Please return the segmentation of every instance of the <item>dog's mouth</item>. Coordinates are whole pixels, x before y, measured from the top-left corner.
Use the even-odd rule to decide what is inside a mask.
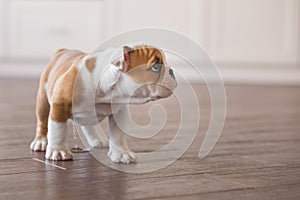
[[[157,100],[162,98],[164,97],[158,96],[151,96],[150,100],[152,101]]]

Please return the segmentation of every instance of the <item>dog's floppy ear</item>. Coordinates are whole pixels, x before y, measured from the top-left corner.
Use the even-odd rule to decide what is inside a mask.
[[[123,56],[124,60],[122,64],[122,66],[120,70],[123,72],[127,72],[129,68],[130,62],[131,64],[130,54],[132,50],[130,47],[126,46],[124,46],[123,49]]]

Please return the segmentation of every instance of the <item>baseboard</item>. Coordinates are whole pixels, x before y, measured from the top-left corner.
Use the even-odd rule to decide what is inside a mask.
[[[19,62],[0,62],[0,78],[38,78],[41,74],[44,68],[46,67],[47,63],[48,62],[42,63],[44,62],[33,63],[23,62],[25,63]]]
[[[258,84],[271,85],[275,84],[282,85],[300,85],[300,68],[284,68],[286,69],[278,68],[258,68],[260,69],[254,68],[242,68],[244,69],[236,68],[220,68],[220,71],[222,75],[224,83],[228,83],[237,84],[241,83],[250,84]]]
[[[223,80],[227,84],[265,84],[296,85],[300,85],[300,67],[236,67],[221,66],[219,70]],[[26,63],[24,64],[20,62],[18,63],[4,62],[0,63],[0,78],[38,78],[41,74],[47,63],[34,63],[30,64]],[[189,81],[194,82],[200,82],[204,80],[191,68],[185,67],[178,67],[174,69],[184,75]]]
[[[283,69],[279,68],[249,68],[231,67],[233,68],[225,67],[220,67],[219,70],[224,83],[229,84],[245,84],[268,85],[300,85],[300,68],[287,68]],[[187,79],[192,82],[203,82],[203,79],[193,70],[184,68],[186,69],[180,71],[180,73],[184,74]]]

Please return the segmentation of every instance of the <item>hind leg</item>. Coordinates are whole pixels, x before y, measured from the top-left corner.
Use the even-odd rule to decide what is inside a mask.
[[[40,85],[37,97],[36,112],[37,123],[36,128],[36,135],[34,139],[31,143],[30,145],[30,149],[34,151],[46,151],[47,143],[48,122],[48,118],[50,109],[50,105],[49,105],[45,89],[43,84],[40,84]]]
[[[100,130],[98,130],[98,126],[97,125],[93,125],[91,126],[83,126],[81,127],[82,131],[85,136],[90,147],[94,148],[107,147],[108,147],[108,140],[104,134],[105,133],[100,132]]]

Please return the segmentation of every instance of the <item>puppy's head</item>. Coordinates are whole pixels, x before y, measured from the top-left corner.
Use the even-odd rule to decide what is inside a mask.
[[[162,98],[165,98],[170,96],[175,88],[176,88],[177,84],[173,71],[166,61],[163,52],[155,47],[142,45],[144,46],[129,47],[124,45],[123,49],[123,58],[115,63],[119,68],[122,73],[121,79],[118,84],[118,86],[123,91],[121,91],[125,98],[129,98],[129,103],[144,103]]]

